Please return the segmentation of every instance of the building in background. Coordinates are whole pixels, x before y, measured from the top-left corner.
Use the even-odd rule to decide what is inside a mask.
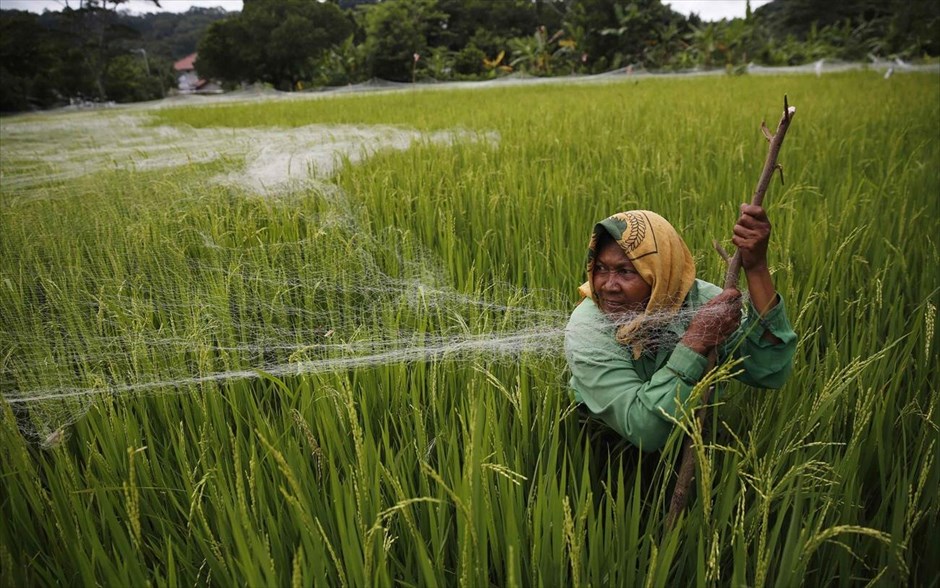
[[[196,70],[195,64],[198,53],[193,53],[173,63],[174,69],[177,75],[178,87],[179,92],[185,94],[190,94],[194,93],[203,94],[210,94],[221,93],[223,90],[219,84],[209,80],[201,79]]]

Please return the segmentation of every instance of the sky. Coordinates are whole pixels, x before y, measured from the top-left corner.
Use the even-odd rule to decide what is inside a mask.
[[[716,21],[725,18],[730,19],[738,17],[744,18],[746,10],[746,0],[662,0],[663,4],[669,5],[672,9],[687,16],[692,12],[696,13],[705,21]],[[770,2],[770,0],[751,0],[752,10]]]
[[[210,7],[221,7],[229,11],[241,11],[243,0],[160,0],[161,9],[156,7],[153,3],[143,0],[129,0],[122,8],[128,8],[131,12],[136,14],[154,12],[186,12],[191,6]],[[76,9],[80,6],[80,0],[0,0],[0,9],[14,9],[25,10],[40,13],[46,10],[58,11],[68,5]]]
[[[669,5],[676,11],[686,15],[695,11],[704,21],[719,20],[726,18],[745,17],[746,0],[662,0],[663,4]],[[55,11],[60,10],[68,4],[74,8],[79,6],[81,0],[0,0],[0,9],[14,9],[27,10],[40,13],[47,9]],[[185,12],[190,6],[211,7],[219,6],[229,11],[239,11],[242,7],[242,0],[161,0],[162,11],[169,12]],[[157,12],[161,11],[151,3],[144,0],[130,0],[125,6],[135,13]],[[767,3],[771,0],[752,0],[752,10]]]

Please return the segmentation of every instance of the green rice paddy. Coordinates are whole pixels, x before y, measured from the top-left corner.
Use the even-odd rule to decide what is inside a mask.
[[[648,79],[605,83],[412,91],[26,116],[0,120],[0,273],[0,585],[218,586],[707,586],[938,585],[940,371],[935,319],[940,297],[940,85],[936,74],[855,74]],[[680,230],[696,259],[699,277],[719,283],[723,272],[711,240],[729,241],[739,203],[749,201],[767,150],[758,124],[778,121],[785,93],[798,111],[780,155],[786,182],[773,181],[765,203],[774,226],[770,256],[774,280],[800,339],[792,377],[779,392],[728,384],[699,449],[704,456],[688,511],[670,533],[663,528],[683,432],[677,429],[663,454],[642,455],[578,415],[567,394],[561,330],[577,299],[589,231],[598,219],[637,207],[660,212]],[[265,158],[288,165],[290,184],[244,175]],[[324,144],[336,144],[331,165],[303,155]]]

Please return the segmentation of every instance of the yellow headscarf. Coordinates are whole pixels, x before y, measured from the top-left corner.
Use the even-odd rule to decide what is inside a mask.
[[[615,214],[595,225],[590,241],[587,262],[587,281],[578,288],[582,296],[598,301],[592,287],[592,274],[597,251],[598,234],[605,230],[618,243],[641,276],[652,289],[644,314],[618,327],[616,334],[619,343],[632,346],[634,358],[638,358],[643,351],[645,326],[659,325],[672,318],[682,305],[695,279],[695,265],[689,249],[672,225],[661,216],[651,211],[635,210]]]

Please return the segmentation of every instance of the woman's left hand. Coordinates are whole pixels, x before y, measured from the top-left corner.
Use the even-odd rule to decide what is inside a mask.
[[[740,208],[741,214],[734,227],[732,241],[741,255],[742,266],[746,272],[767,268],[767,251],[771,230],[771,224],[764,209],[758,205],[742,204]]]

